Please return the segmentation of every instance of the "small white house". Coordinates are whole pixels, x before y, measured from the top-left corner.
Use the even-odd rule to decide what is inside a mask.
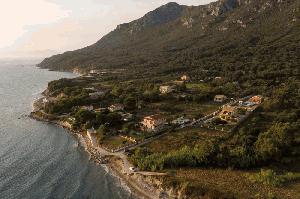
[[[180,118],[176,118],[178,119],[172,121],[171,123],[175,125],[181,125],[189,123],[191,120],[187,118],[181,117]]]
[[[227,100],[227,96],[223,95],[216,95],[214,99],[215,102],[217,102],[221,103]]]
[[[170,86],[166,85],[168,86],[160,86],[159,91],[161,92],[159,93],[166,94],[171,93],[175,90],[175,86]]]

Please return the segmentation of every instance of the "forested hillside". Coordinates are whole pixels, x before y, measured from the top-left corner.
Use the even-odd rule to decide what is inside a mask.
[[[187,71],[201,78],[206,75],[206,70],[214,74],[241,81],[254,78],[271,79],[277,79],[295,76],[299,76],[299,54],[300,28],[299,23],[300,17],[299,0],[278,1],[272,0],[222,0],[208,5],[191,7],[170,3],[159,8],[147,14],[142,18],[127,24],[120,25],[113,31],[91,46],[82,49],[45,59],[39,66],[56,70],[72,70],[77,67],[87,70],[93,68],[123,68],[128,69],[132,68],[146,76],[150,73],[165,73],[183,71]]]

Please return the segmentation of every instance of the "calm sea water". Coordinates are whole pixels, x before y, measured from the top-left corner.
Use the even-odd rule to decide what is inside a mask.
[[[74,198],[79,199],[86,198],[117,199],[132,198],[129,192],[122,188],[118,180],[107,173],[104,169],[89,162],[87,154],[78,147],[76,140],[63,129],[59,127],[30,119],[27,116],[32,109],[32,102],[46,87],[49,81],[65,77],[72,77],[73,75],[69,73],[51,72],[34,67],[29,65],[25,66],[4,64],[0,64],[0,199],[13,198],[28,198],[32,199],[53,198]]]

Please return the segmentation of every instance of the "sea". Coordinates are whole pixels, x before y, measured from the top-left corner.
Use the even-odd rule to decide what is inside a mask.
[[[41,92],[46,89],[48,82],[62,78],[71,78],[76,76],[71,73],[59,72],[55,72],[37,68],[33,63],[20,64],[20,63],[0,62],[0,199],[57,199],[65,198],[84,199],[132,199],[134,198],[128,189],[115,177],[111,175],[105,167],[98,166],[89,161],[89,156],[78,144],[75,138],[63,129],[57,126],[32,119],[27,115],[33,110],[32,103],[35,99],[41,96]]]

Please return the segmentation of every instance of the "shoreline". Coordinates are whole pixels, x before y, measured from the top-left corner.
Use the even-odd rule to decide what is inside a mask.
[[[153,190],[146,189],[146,187],[152,186],[145,182],[141,182],[140,180],[136,180],[140,177],[138,173],[131,175],[121,172],[124,171],[124,166],[117,161],[123,161],[119,159],[116,160],[117,156],[101,154],[98,149],[103,149],[99,147],[92,146],[87,137],[83,135],[83,132],[75,131],[64,125],[61,121],[57,120],[47,119],[35,114],[41,110],[40,105],[36,105],[45,97],[43,97],[36,99],[32,104],[33,109],[29,116],[31,118],[38,121],[45,122],[49,124],[55,125],[66,130],[70,135],[74,136],[78,143],[78,147],[84,150],[89,156],[89,161],[101,167],[106,170],[108,174],[115,178],[117,178],[119,182],[123,189],[128,190],[129,194],[135,197],[133,198],[150,199],[156,199],[160,198],[158,192],[157,188],[154,193]]]

